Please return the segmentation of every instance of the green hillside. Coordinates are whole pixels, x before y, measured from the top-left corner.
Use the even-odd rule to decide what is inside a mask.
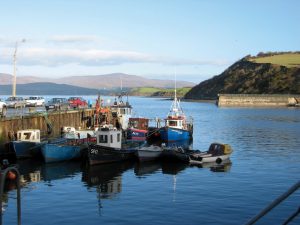
[[[202,82],[194,87],[186,94],[184,98],[189,99],[216,99],[218,94],[287,94],[300,94],[300,53],[296,52],[292,53],[288,52],[289,53],[261,53],[254,57],[247,56],[235,63],[219,75]]]
[[[143,87],[141,88],[134,88],[128,93],[131,95],[140,96],[165,97],[170,97],[174,96],[174,89],[152,88],[154,87]],[[185,88],[179,88],[176,90],[177,94],[178,97],[182,97],[192,88],[188,87],[183,87]]]
[[[249,58],[249,61],[257,63],[269,63],[284,66],[289,68],[292,67],[299,67],[300,65],[300,53],[289,53],[277,54],[271,55],[265,54],[265,57],[262,53],[255,57]]]

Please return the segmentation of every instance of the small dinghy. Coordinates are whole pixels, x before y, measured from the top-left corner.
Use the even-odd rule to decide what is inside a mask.
[[[192,164],[201,164],[205,163],[214,162],[219,164],[223,161],[229,159],[230,156],[232,152],[232,148],[231,147],[229,144],[213,143],[210,146],[208,151],[190,154],[189,157],[189,163]]]

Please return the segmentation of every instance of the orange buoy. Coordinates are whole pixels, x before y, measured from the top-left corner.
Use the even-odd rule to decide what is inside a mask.
[[[7,175],[6,176],[7,179],[11,180],[15,180],[17,176],[16,175],[13,171],[8,171]]]

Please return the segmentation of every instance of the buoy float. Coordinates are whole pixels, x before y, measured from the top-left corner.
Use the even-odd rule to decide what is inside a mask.
[[[6,177],[7,179],[11,180],[15,180],[17,176],[16,175],[13,171],[8,171]]]

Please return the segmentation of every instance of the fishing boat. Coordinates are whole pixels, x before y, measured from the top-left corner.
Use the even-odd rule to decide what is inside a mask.
[[[152,145],[148,146],[143,146],[137,149],[136,154],[140,162],[141,161],[147,161],[156,160],[160,158],[162,154],[162,148],[158,146]]]
[[[180,162],[189,163],[189,158],[190,154],[192,154],[196,152],[200,152],[201,151],[194,150],[190,150],[190,148],[184,148],[180,145],[174,145],[170,146],[162,146],[163,151],[162,152],[162,159],[165,161],[169,161],[173,162],[176,161]]]
[[[86,141],[82,139],[76,139],[60,138],[45,144],[41,146],[41,150],[44,160],[47,163],[64,161],[71,160],[75,160],[81,158],[83,152],[88,146]]]
[[[122,94],[118,96],[118,101],[116,97],[115,100],[113,104],[110,108],[112,115],[113,118],[117,119],[117,122],[116,127],[119,129],[125,130],[128,128],[129,120],[132,116],[132,107],[129,103],[128,99],[128,95],[125,103],[123,100],[123,96]]]
[[[165,117],[165,126],[164,126],[159,129],[159,133],[163,142],[164,142],[168,145],[173,142],[176,142],[192,140],[193,134],[193,126],[192,119],[188,120],[180,105],[180,100],[177,99],[176,93],[176,89],[175,87],[175,92],[174,99],[171,105],[169,113],[168,114],[166,119]]]
[[[198,152],[189,155],[189,160],[190,164],[197,164],[210,163],[214,162],[219,164],[224,161],[229,159],[230,156],[233,151],[230,145],[229,144],[213,143],[210,146],[208,151],[202,152]]]
[[[27,129],[23,130],[19,130],[17,133],[17,137],[16,135],[17,140],[10,141],[7,146],[7,148],[11,149],[15,152],[17,159],[39,157],[41,156],[41,147],[45,142],[41,140],[40,134],[40,130],[36,129]]]
[[[115,162],[134,159],[136,150],[139,145],[138,142],[122,142],[122,131],[116,128],[111,125],[107,125],[100,128],[96,132],[96,140],[97,140],[96,144],[89,143],[88,148],[88,163],[91,165],[107,163]]]
[[[81,141],[88,142],[96,142],[96,136],[95,131],[98,129],[77,129],[76,131],[75,127],[69,126],[66,126],[62,127],[62,135],[64,138],[71,139],[80,139]]]
[[[128,140],[137,141],[146,141],[147,137],[148,129],[149,119],[145,118],[138,118],[140,117],[135,118],[131,117],[133,118],[129,118],[129,126],[127,130],[127,138]]]

